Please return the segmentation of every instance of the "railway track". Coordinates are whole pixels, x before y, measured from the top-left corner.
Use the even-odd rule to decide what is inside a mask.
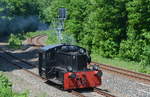
[[[97,63],[96,62],[92,62],[92,64],[96,64],[100,66],[101,68],[101,69],[115,73],[126,76],[127,77],[141,81],[146,83],[150,83],[150,75],[145,74],[132,71],[120,68],[109,65]]]
[[[33,73],[33,72],[29,71],[29,70],[21,66],[21,64],[17,64],[10,61],[10,60],[5,57],[4,56],[0,55],[0,58],[4,60],[10,64],[18,68],[21,69],[26,72],[42,80],[45,82],[47,81],[47,79],[45,79],[39,76],[38,74]],[[80,97],[87,97],[82,94],[76,91],[72,90],[71,92],[68,93],[72,93],[72,94]],[[16,60],[18,60],[22,62],[21,60],[20,60],[18,58],[17,59],[15,58]],[[29,64],[27,64],[27,62],[25,62],[25,64],[29,65]],[[8,54],[6,53],[8,55]],[[30,65],[31,66],[31,64]],[[5,52],[4,52],[5,53]],[[10,54],[9,55],[10,55]],[[24,63],[24,62],[23,63]]]
[[[94,88],[93,91],[97,93],[105,96],[106,97],[117,97],[109,93],[103,91],[98,88]]]
[[[6,61],[10,64],[17,67],[17,68],[21,69],[26,72],[29,73],[34,76],[44,81],[45,82],[48,80],[41,77],[37,74],[31,71],[24,67],[20,64],[15,64],[17,63],[12,62],[8,59],[7,58],[7,57],[0,55],[0,59],[1,58]],[[29,63],[15,56],[10,53],[5,51],[6,50],[2,50],[3,52],[4,53],[13,59],[14,59],[21,62],[22,63],[26,64],[30,66],[35,67],[35,65]],[[106,97],[116,97],[112,95],[97,88],[96,89],[95,87],[93,92],[95,92]],[[70,90],[72,91],[67,91],[70,93],[76,96],[81,97],[88,97],[83,94],[74,90]]]
[[[98,63],[94,62],[90,63],[92,64],[96,64],[100,66],[103,70],[115,73],[121,75],[134,79],[138,80],[139,81],[145,82],[146,83],[150,83],[150,75],[145,74],[132,71],[120,68],[105,64]],[[40,48],[40,45],[43,46],[45,45],[41,44],[40,43],[39,41],[42,36],[43,38],[43,35],[39,36],[37,37],[39,38],[36,38],[33,44],[35,45],[39,45]]]
[[[43,39],[47,37],[47,35],[45,34],[41,35],[40,35],[29,38],[27,41],[30,45],[36,47],[40,47],[44,46],[41,42]]]
[[[32,63],[26,62],[26,61],[19,58],[13,55],[9,52],[5,51],[6,50],[1,49],[2,51],[11,57],[15,58],[15,59],[20,61],[33,67],[37,67],[36,66],[35,64],[30,64]]]
[[[72,94],[77,96],[80,97],[87,97],[85,95],[81,94],[81,93],[74,90],[71,91]]]

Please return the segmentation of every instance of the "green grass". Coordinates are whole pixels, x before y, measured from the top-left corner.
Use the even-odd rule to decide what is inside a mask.
[[[21,93],[19,93],[13,92],[12,88],[12,84],[5,75],[0,72],[0,97],[28,97],[28,93],[27,92]]]
[[[118,58],[113,59],[105,58],[99,55],[95,54],[91,54],[92,60],[92,61],[100,63],[107,64],[114,66],[123,68],[134,71],[139,72],[146,73],[150,74],[150,67],[147,66],[146,68],[142,68],[142,67],[139,63],[132,61],[123,60]]]

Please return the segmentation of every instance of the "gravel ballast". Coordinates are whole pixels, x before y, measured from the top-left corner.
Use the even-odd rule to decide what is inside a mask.
[[[104,73],[103,77],[103,81],[102,86],[98,87],[100,88],[107,89],[112,91],[118,95],[118,97],[150,97],[150,85],[146,84],[144,84],[141,82],[136,81],[132,79],[127,78],[116,74],[113,74],[109,72],[103,71]]]
[[[0,67],[0,71],[3,71],[5,75],[6,74],[9,77],[13,84],[13,90],[17,92],[22,92],[26,90],[28,90],[30,95],[28,96],[31,97],[39,97],[43,95],[48,95],[45,97],[75,97],[75,96],[65,91],[62,91],[53,86],[51,86],[47,84],[42,80],[26,72],[21,69],[19,69],[16,67],[11,65],[11,64],[4,62],[1,61],[3,65]],[[0,60],[2,60],[1,58]]]

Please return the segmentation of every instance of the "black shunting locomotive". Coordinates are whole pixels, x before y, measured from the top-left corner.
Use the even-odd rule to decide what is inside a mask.
[[[96,87],[100,85],[101,85],[101,81],[102,71],[98,69],[98,66],[94,65],[90,65],[91,59],[91,58],[86,50],[86,49],[83,48],[78,46],[72,45],[63,44],[59,44],[57,45],[53,45],[47,46],[40,48],[39,57],[39,72],[40,76],[45,78],[57,84],[63,85],[64,90],[74,89],[81,88],[87,88]],[[93,68],[88,68],[88,67],[92,67]]]

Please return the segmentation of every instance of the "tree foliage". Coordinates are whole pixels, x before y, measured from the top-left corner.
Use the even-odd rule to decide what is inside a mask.
[[[149,0],[131,0],[133,1],[129,1],[126,5],[127,5],[128,18],[127,32],[127,39],[122,42],[121,45],[120,50],[120,54],[122,57],[137,61],[142,61],[146,59],[143,59],[143,56],[148,56],[144,54],[145,50],[147,50],[147,47],[150,43],[150,39],[149,35],[150,31],[150,27],[147,26],[150,24],[150,4]]]
[[[52,17],[57,17],[57,12],[58,8],[63,7],[69,8],[68,9],[68,18],[66,22],[65,23],[65,32],[63,33],[68,33],[74,36],[75,37],[77,42],[88,49],[89,50],[93,52],[98,53],[103,56],[113,58],[117,56],[127,59],[135,61],[142,62],[148,58],[148,55],[145,55],[145,51],[147,47],[150,43],[150,36],[149,32],[150,28],[149,29],[150,19],[150,4],[149,0],[110,0],[85,0],[87,1],[81,0],[52,0],[51,5],[52,6],[49,6],[47,11],[49,12],[48,17],[49,22],[54,22],[51,20],[55,18]],[[144,64],[148,64],[150,63],[146,63]]]
[[[79,44],[85,47],[90,51],[101,55],[105,57],[113,58],[118,56],[127,59],[140,62],[144,64],[149,64],[148,60],[149,56],[146,52],[150,50],[146,49],[149,48],[150,42],[150,0],[1,0],[1,6],[3,5],[6,10],[0,9],[0,13],[2,11],[7,12],[8,11],[10,16],[14,16],[19,15],[23,16],[32,15],[36,15],[42,19],[43,21],[52,25],[57,23],[58,13],[58,9],[64,7],[62,8],[67,8],[67,12],[68,14],[67,19],[65,22],[65,29],[64,34],[73,36]]]

